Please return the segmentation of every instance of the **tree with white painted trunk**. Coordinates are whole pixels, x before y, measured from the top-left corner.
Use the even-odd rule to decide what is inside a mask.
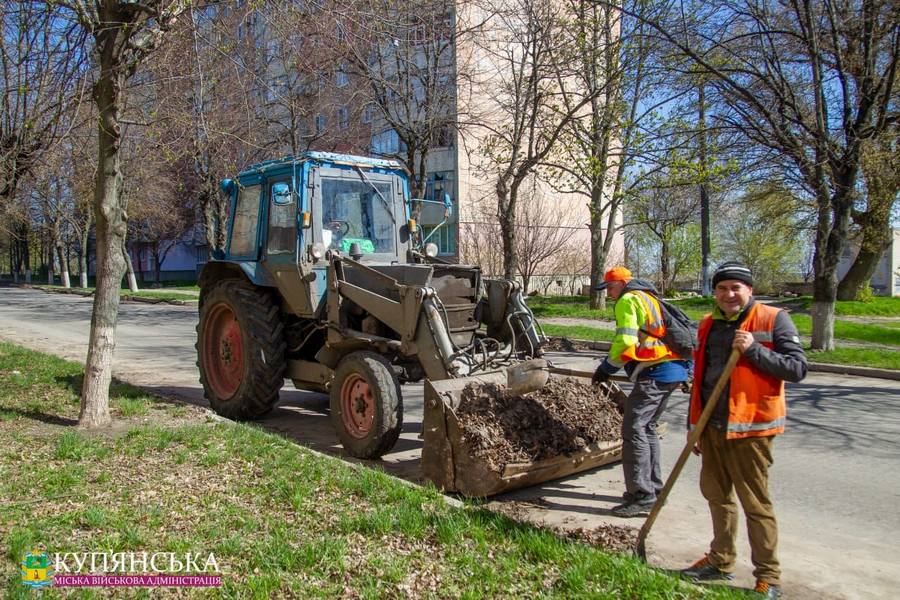
[[[122,141],[120,114],[123,106],[125,85],[144,59],[157,48],[180,15],[190,6],[183,0],[172,1],[152,0],[125,3],[114,0],[58,0],[57,4],[66,8],[93,40],[92,54],[96,72],[92,93],[98,112],[98,165],[94,194],[94,205],[96,225],[96,284],[79,422],[80,426],[89,428],[104,426],[110,422],[109,395],[119,302],[119,287],[125,268],[123,250],[127,227],[127,218],[123,204],[119,148]]]

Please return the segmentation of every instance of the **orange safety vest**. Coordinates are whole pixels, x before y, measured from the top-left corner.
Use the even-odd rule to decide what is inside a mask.
[[[626,348],[621,355],[622,359],[640,361],[661,361],[672,358],[677,358],[677,355],[670,350],[661,339],[666,330],[660,305],[655,297],[648,293],[637,290],[627,291],[640,299],[647,318],[645,323],[637,332],[638,344]]]
[[[731,375],[729,391],[729,409],[726,439],[768,436],[783,433],[786,417],[786,404],[783,380],[762,372],[752,365],[745,357],[741,357]],[[773,339],[774,323],[779,310],[756,302],[738,329],[752,333],[755,341],[770,349],[774,348]],[[702,410],[700,394],[704,374],[706,341],[713,322],[712,315],[706,315],[700,324],[698,331],[698,349],[695,353],[695,375],[690,404],[690,423],[692,427],[697,423]]]

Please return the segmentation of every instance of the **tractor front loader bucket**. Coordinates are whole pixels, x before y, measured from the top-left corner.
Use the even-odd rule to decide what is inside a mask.
[[[618,461],[621,457],[621,440],[595,443],[570,454],[555,456],[534,462],[506,464],[499,473],[475,454],[463,436],[464,426],[457,413],[462,399],[462,391],[469,383],[507,385],[507,375],[503,372],[493,372],[468,377],[425,382],[422,466],[423,477],[445,492],[455,492],[467,497],[487,497],[515,489],[534,485]],[[590,379],[576,378],[586,384]]]

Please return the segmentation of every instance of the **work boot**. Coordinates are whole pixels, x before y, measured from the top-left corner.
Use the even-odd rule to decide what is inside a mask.
[[[765,599],[770,600],[778,599],[782,597],[781,587],[777,585],[773,585],[764,581],[757,581],[755,588],[755,592]]]
[[[733,579],[733,575],[720,569],[711,563],[706,555],[688,568],[681,570],[681,574],[696,581],[730,580]]]
[[[655,503],[655,499],[640,498],[630,501],[628,501],[615,507],[611,511],[613,515],[620,517],[627,518],[633,517],[648,516]]]

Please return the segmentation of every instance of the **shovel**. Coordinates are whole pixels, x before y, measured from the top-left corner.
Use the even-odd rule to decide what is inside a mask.
[[[635,553],[639,558],[646,561],[646,539],[668,496],[692,451],[704,430],[723,390],[728,381],[733,370],[740,357],[740,352],[734,348],[702,412],[694,429],[691,433],[686,444],[646,520],[640,530],[638,535]],[[700,384],[695,381],[695,385]]]
[[[507,390],[509,394],[515,396],[524,394],[539,390],[548,382],[549,376],[549,365],[547,360],[543,359],[532,359],[520,362],[506,369],[506,376]]]

